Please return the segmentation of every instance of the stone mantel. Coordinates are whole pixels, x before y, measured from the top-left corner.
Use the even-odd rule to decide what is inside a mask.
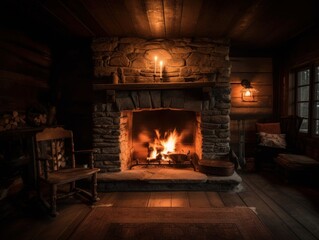
[[[187,89],[196,88],[217,87],[227,87],[230,85],[227,83],[217,84],[214,82],[192,82],[190,83],[141,83],[119,84],[114,84],[94,83],[93,86],[93,90],[97,91],[98,90],[156,90],[175,89]]]

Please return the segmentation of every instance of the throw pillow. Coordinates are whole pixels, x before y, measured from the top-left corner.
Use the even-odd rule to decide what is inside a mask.
[[[278,148],[286,148],[287,145],[285,137],[285,134],[273,134],[262,132],[259,133],[260,139],[260,144],[258,145],[264,146]]]
[[[280,134],[281,132],[280,123],[278,122],[275,122],[271,123],[257,123],[256,122],[257,132],[261,132],[273,134]]]

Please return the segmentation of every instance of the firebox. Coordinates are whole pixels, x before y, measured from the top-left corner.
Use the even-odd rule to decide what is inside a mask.
[[[167,110],[154,110],[134,111],[130,120],[132,123],[132,140],[130,141],[132,144],[132,153],[130,157],[130,167],[139,166],[150,166],[155,165],[159,166],[182,167],[186,167],[192,165],[191,158],[195,151],[196,139],[196,134],[197,118],[196,113],[197,112],[165,109]]]

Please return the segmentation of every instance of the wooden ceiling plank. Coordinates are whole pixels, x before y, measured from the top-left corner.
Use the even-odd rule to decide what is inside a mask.
[[[96,21],[96,20],[90,13],[81,0],[69,0],[64,2],[64,4],[69,10],[73,12],[74,16],[75,14],[81,22],[83,24],[91,31],[94,36],[102,36],[106,34],[105,30],[101,27],[100,22]]]
[[[233,26],[237,24],[238,19],[242,18],[242,13],[250,6],[254,0],[242,0],[234,5],[232,0],[217,0],[213,1],[209,0],[205,0],[203,4],[199,19],[196,28],[195,34],[199,36],[209,37],[216,38],[221,38],[228,37],[229,33],[229,30],[233,28]]]
[[[203,3],[203,0],[195,0],[197,1],[191,0],[183,0],[182,12],[181,23],[181,28],[180,35],[184,37],[194,37],[194,34]]]
[[[182,14],[182,0],[164,0],[164,14],[166,31],[166,37],[169,38],[180,37],[180,33],[181,21],[180,21]]]
[[[108,10],[105,4],[105,0],[93,0],[95,1],[89,0],[81,0],[81,1],[91,15],[100,25],[106,33],[105,37],[110,37],[117,36],[119,27],[117,23],[113,22],[113,13]]]
[[[151,37],[151,31],[146,11],[145,5],[143,0],[125,0],[124,3],[126,7],[126,8],[130,14],[132,20],[132,24],[134,27],[134,29],[138,36],[147,38]]]
[[[319,7],[319,2],[312,1],[307,4],[299,4],[295,2],[291,2],[288,11],[287,9],[287,5],[283,4],[277,5],[272,5],[271,9],[276,9],[276,13],[273,19],[273,24],[271,27],[271,34],[267,34],[263,39],[264,45],[274,46],[286,42],[300,34],[305,31],[309,28],[313,26],[313,23],[319,22],[319,15],[317,14]],[[304,16],[302,18],[298,18],[299,13]],[[281,13],[285,12],[284,15]],[[303,13],[308,13],[304,15]],[[298,21],[295,20],[298,19]],[[277,23],[280,22],[280,24]]]
[[[265,1],[267,0],[258,0],[249,7],[237,21],[237,22],[230,31],[229,34],[230,37],[234,39],[235,39],[241,36],[256,20],[256,19],[261,12],[263,11],[265,5]]]
[[[68,9],[66,7],[62,2],[58,1],[46,1],[41,3],[43,7],[47,11],[52,15],[55,16],[58,21],[62,22],[63,25],[71,32],[75,33],[76,35],[83,36],[92,36],[93,33]]]
[[[148,19],[152,36],[152,37],[157,38],[161,38],[166,36],[165,27],[164,11],[163,6],[163,1],[161,0],[145,0],[145,5]]]
[[[136,36],[136,32],[134,26],[132,22],[131,14],[130,10],[126,7],[125,2],[125,0],[107,0],[106,3],[109,10],[110,11],[114,14],[114,18],[113,21],[115,21],[120,27],[119,31],[120,29],[121,33],[117,36]]]

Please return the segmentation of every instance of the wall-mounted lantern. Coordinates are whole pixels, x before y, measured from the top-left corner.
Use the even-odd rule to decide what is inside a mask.
[[[243,85],[243,90],[242,88],[241,93],[242,101],[247,102],[254,102],[256,101],[255,97],[256,97],[257,90],[253,88],[250,81],[246,79],[243,79],[241,82],[242,87]]]

